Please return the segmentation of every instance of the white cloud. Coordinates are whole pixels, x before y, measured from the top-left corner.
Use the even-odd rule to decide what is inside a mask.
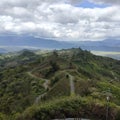
[[[78,4],[82,2],[84,0],[65,0],[69,3],[74,4]]]
[[[45,37],[53,37],[59,40],[100,40],[105,39],[110,37],[114,37],[115,38],[120,37],[120,33],[118,32],[120,29],[120,13],[119,11],[120,7],[118,6],[112,6],[104,8],[86,8],[76,7],[73,5],[82,1],[80,0],[58,0],[43,0],[31,0],[1,0],[0,5],[0,33],[8,33],[25,34],[29,34],[34,36]],[[72,4],[68,4],[69,1]]]

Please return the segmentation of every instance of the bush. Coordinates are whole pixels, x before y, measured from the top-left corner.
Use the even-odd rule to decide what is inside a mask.
[[[16,120],[22,120],[20,119],[25,120],[48,120],[69,117],[73,117],[90,118],[88,119],[92,118],[96,119],[105,120],[106,118],[106,105],[103,101],[103,103],[94,103],[93,99],[91,98],[87,98],[87,99],[79,97],[67,97],[65,98],[59,99],[49,102],[47,102],[43,105],[42,103],[40,106],[33,106],[28,109],[21,115],[21,119],[20,118]],[[115,118],[119,119],[119,115],[118,111],[114,112],[115,110],[115,106],[110,105],[110,109],[109,114],[110,119],[108,120],[115,120]],[[117,113],[117,117],[116,115]]]

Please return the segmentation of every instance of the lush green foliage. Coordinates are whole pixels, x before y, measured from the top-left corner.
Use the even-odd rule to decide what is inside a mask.
[[[94,119],[92,118],[99,120],[105,120],[106,118],[106,103],[103,101],[96,100],[96,101],[92,98],[82,98],[77,96],[75,97],[67,97],[59,99],[56,99],[52,101],[41,104],[38,106],[35,105],[29,108],[20,116],[18,116],[17,120],[36,120],[49,120],[59,118],[64,118],[71,117],[78,118],[76,117],[83,118],[89,118]],[[117,119],[117,118],[119,115],[119,111],[120,109],[115,106],[116,105],[110,104],[109,105],[109,119],[114,120],[112,119]]]
[[[110,97],[110,102],[112,116],[112,120],[116,119],[119,120],[120,114],[120,109],[119,111],[120,103],[119,104],[120,96],[120,61],[105,57],[101,57],[93,55],[88,51],[84,51],[79,48],[75,49],[72,49],[62,50],[50,52],[38,55],[30,51],[23,51],[10,57],[1,59],[0,62],[0,119],[5,120],[12,120],[16,119],[23,120],[37,120],[39,119],[44,120],[48,120],[53,118],[62,117],[72,117],[80,115],[82,117],[87,117],[94,118],[98,117],[100,119],[105,120],[105,106],[106,96]],[[69,97],[71,92],[70,85],[70,80],[69,75],[73,76],[74,80],[73,79],[75,90],[75,94],[73,97]],[[37,98],[42,98],[39,101],[39,105],[34,105]],[[80,96],[82,97],[75,97]]]

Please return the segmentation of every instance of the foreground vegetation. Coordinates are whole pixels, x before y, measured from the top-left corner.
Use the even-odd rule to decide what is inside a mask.
[[[61,118],[61,119],[69,117],[74,118],[85,118],[101,120],[105,120],[106,118],[106,103],[105,101],[101,101],[97,99],[96,100],[91,97],[83,97],[75,96],[73,97],[66,97],[58,99],[52,100],[54,101],[50,101],[40,104],[39,106],[35,105],[31,107],[28,108],[23,114],[18,117],[18,120],[20,119],[25,120],[49,120],[54,119]],[[109,103],[109,120],[113,120],[114,119],[119,120],[120,108],[115,105],[116,104]]]

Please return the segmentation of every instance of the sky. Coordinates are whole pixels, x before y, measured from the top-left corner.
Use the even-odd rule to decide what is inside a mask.
[[[87,40],[96,41],[103,40],[111,38],[114,39],[119,39],[120,37],[120,0],[0,0],[0,35],[28,35],[40,38],[51,38],[60,41],[89,41]]]

